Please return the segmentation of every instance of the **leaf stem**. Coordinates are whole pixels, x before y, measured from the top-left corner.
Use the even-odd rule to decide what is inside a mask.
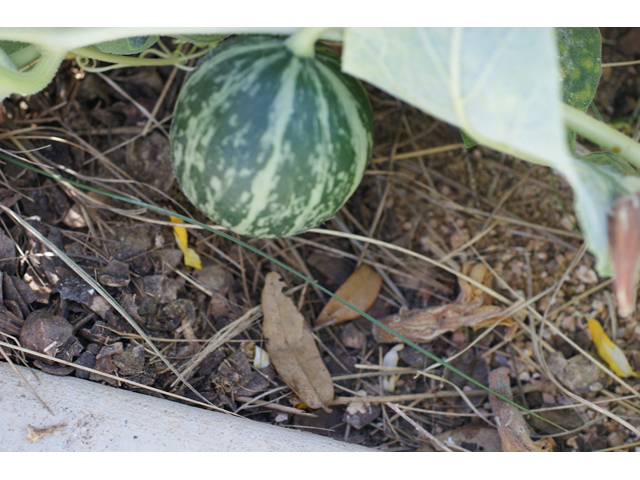
[[[581,111],[562,103],[562,110],[566,126],[571,130],[592,141],[604,149],[611,151],[619,155],[631,163],[636,167],[640,168],[640,144],[629,137],[609,126],[600,122]]]
[[[296,56],[301,57],[313,58],[315,53],[315,44],[327,30],[330,30],[336,27],[306,27],[301,29],[291,36],[285,42],[287,46]]]
[[[5,91],[27,95],[35,93],[41,90],[49,84],[55,75],[60,65],[65,57],[65,53],[57,51],[50,51],[44,50],[37,64],[31,69],[25,72],[21,72],[0,66],[0,100],[2,97],[1,93]]]

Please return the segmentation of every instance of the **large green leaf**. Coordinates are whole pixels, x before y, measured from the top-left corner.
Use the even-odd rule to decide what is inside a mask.
[[[480,143],[529,161],[555,168],[562,173],[574,189],[576,211],[584,233],[597,260],[597,268],[601,274],[612,274],[608,237],[607,212],[619,182],[615,173],[603,175],[601,169],[573,158],[566,142],[566,129],[563,122],[560,74],[555,31],[551,28],[347,28],[344,33],[343,70],[370,83],[431,114],[464,130],[466,134]]]
[[[229,36],[225,34],[215,35],[216,34],[209,35],[189,34],[191,35],[174,35],[179,40],[191,43],[195,45],[202,46],[214,44]]]
[[[601,77],[601,37],[598,27],[562,27],[557,29],[557,42],[559,54],[562,79],[562,93],[564,102],[582,111],[586,111],[594,96]],[[575,133],[568,132],[571,150],[575,148]]]
[[[146,50],[155,44],[158,39],[158,36],[137,36],[133,37],[125,38],[99,43],[88,47],[103,53],[119,55],[132,55],[140,53]]]

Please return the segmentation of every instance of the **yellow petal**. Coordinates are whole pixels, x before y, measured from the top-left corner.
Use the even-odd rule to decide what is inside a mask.
[[[183,260],[186,266],[192,267],[201,270],[201,261],[198,254],[192,249],[188,247],[188,237],[186,228],[178,226],[173,227],[175,241],[178,247],[183,253]],[[181,219],[171,216],[170,217],[171,221],[175,223],[184,223]]]
[[[627,377],[631,376],[638,377],[638,373],[634,372],[622,350],[608,338],[601,325],[598,321],[592,318],[588,318],[588,327],[591,333],[593,341],[596,346],[599,356],[606,361],[610,368],[620,377]]]

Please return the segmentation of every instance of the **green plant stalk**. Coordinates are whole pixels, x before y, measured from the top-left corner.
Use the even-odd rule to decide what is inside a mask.
[[[41,55],[37,48],[33,45],[29,45],[24,48],[10,55],[9,57],[18,68],[29,64],[38,59]]]
[[[71,51],[107,41],[134,36],[196,34],[253,34],[292,35],[302,29],[295,27],[275,27],[271,28],[251,27],[136,27],[129,28],[93,27],[70,28],[64,27],[36,28],[11,27],[1,27],[0,32],[0,39],[23,42],[31,44],[14,59],[14,63],[25,65],[38,58],[37,51],[43,52],[35,67],[27,72],[16,72],[0,64],[0,101],[13,93],[28,95],[36,93],[48,85],[54,77],[64,57]],[[341,41],[341,32],[334,30],[326,34],[323,27],[319,33],[324,38]],[[310,29],[314,35],[319,35],[315,27]],[[154,65],[159,64],[145,62],[141,64]],[[93,59],[95,54],[85,56]],[[121,60],[115,63],[126,63]]]
[[[12,93],[18,93],[23,95],[27,95],[35,93],[41,90],[48,85],[55,75],[67,52],[62,52],[55,50],[42,49],[42,55],[36,65],[31,69],[25,72],[21,72],[4,67],[0,67],[0,100]]]
[[[288,48],[297,56],[302,57],[313,58],[315,54],[315,45],[325,32],[334,28],[335,27],[307,27],[301,29],[297,32],[289,37],[285,42]]]
[[[38,45],[48,46],[52,49],[67,52],[83,47],[112,40],[136,36],[160,35],[221,34],[237,34],[241,35],[254,34],[280,35],[289,36],[301,29],[297,27],[130,27],[124,28],[102,27],[88,27],[74,28],[62,27],[40,28],[10,27],[1,27],[0,32],[0,39],[23,42]],[[330,40],[341,40],[340,32],[334,30],[323,35],[323,38]]]
[[[181,57],[178,55],[174,55],[167,58],[148,58],[140,57],[136,55],[130,56],[110,54],[103,53],[89,48],[84,47],[72,50],[71,53],[75,54],[75,55],[95,60],[122,65],[123,66],[159,66],[172,65],[179,62],[182,60],[189,60],[189,58]]]
[[[640,144],[632,139],[611,127],[591,117],[586,113],[562,103],[562,110],[566,126],[571,130],[597,144],[604,149],[611,151],[619,155],[634,165],[635,167],[640,168]]]
[[[63,177],[57,174],[50,173],[34,166],[15,159],[0,152],[0,157],[22,167],[56,180],[63,181],[77,187],[105,195],[118,200],[154,211],[163,215],[176,217],[183,221],[200,227],[235,243],[258,255],[265,257],[275,264],[288,271],[294,275],[316,287],[324,293],[336,299],[376,325],[395,336],[401,341],[419,351],[429,358],[474,384],[482,389],[524,412],[556,427],[564,431],[565,429],[493,391],[489,388],[410,340],[346,301],[284,263],[272,257],[255,247],[232,236],[183,215],[127,197],[98,189]]]

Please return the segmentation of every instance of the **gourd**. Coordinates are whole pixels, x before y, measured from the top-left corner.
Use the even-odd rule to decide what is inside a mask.
[[[371,154],[373,122],[371,106],[364,87],[358,80],[340,72],[340,58],[328,46],[317,44],[313,56],[295,55],[282,37],[247,36],[230,38],[210,52],[190,74],[178,97],[171,124],[171,157],[176,178],[187,198],[209,218],[239,234],[267,238],[293,235],[318,225],[336,213],[359,185]]]

